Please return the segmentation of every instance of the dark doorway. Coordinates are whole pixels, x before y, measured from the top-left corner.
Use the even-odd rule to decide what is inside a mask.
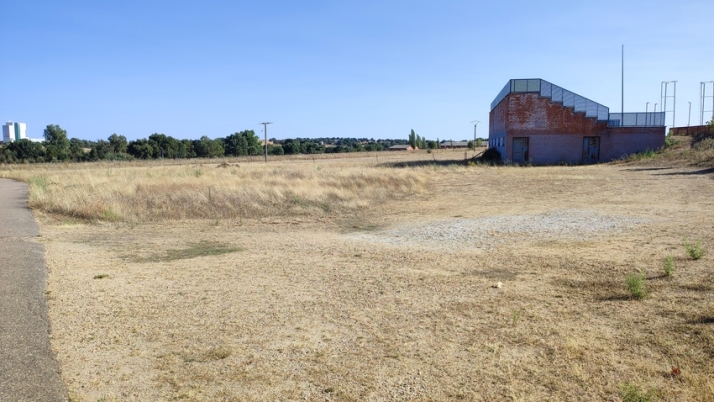
[[[515,163],[524,163],[529,161],[529,137],[513,137],[512,161]]]
[[[591,164],[599,162],[600,137],[583,137],[582,164]]]

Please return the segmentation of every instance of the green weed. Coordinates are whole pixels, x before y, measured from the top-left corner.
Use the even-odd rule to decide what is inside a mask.
[[[696,244],[692,244],[688,242],[686,238],[683,241],[683,245],[687,253],[692,260],[697,260],[703,257],[704,253],[701,244],[701,239],[697,240]]]
[[[629,273],[626,279],[628,288],[633,298],[639,299],[643,299],[646,295],[645,287],[646,277],[644,273],[640,271],[641,272],[635,273]]]
[[[658,394],[655,390],[651,389],[645,392],[642,388],[634,384],[630,383],[627,383],[620,386],[620,396],[623,402],[655,402],[658,398]]]
[[[672,276],[674,271],[675,266],[674,265],[674,261],[672,256],[667,256],[667,257],[664,264],[664,270],[665,276]]]

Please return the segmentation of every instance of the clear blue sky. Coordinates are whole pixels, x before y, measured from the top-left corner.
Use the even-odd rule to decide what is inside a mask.
[[[260,122],[269,121],[268,137],[340,137],[407,138],[410,128],[429,139],[467,139],[473,136],[472,120],[480,120],[478,136],[487,137],[490,103],[509,78],[542,78],[610,107],[612,112],[620,111],[620,45],[625,44],[625,111],[644,111],[646,102],[660,103],[660,82],[678,79],[676,124],[687,125],[688,102],[692,101],[692,124],[699,123],[699,82],[714,80],[713,1],[465,1],[314,1],[221,1],[207,0],[41,1],[2,1],[0,32],[0,88],[0,119],[26,122],[29,137],[41,137],[46,124],[60,124],[72,138],[103,139],[116,132],[132,140],[158,132],[179,138],[220,137],[249,128],[261,134]]]

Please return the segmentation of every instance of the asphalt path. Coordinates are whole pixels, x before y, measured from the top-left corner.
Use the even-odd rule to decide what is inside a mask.
[[[44,258],[44,245],[38,242],[39,227],[27,205],[27,184],[0,178],[0,401],[27,402],[43,401],[51,402],[68,400],[66,391],[60,377],[59,368],[51,349],[49,341],[49,330],[46,299],[47,270]]]

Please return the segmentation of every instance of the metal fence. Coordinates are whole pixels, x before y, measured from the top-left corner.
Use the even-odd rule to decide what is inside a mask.
[[[581,96],[549,82],[541,79],[511,79],[494,100],[491,105],[492,110],[510,93],[537,93],[542,97],[548,98],[554,102],[561,103],[566,107],[571,107],[577,112],[585,113],[586,117],[596,118],[601,121],[608,121],[609,108]]]
[[[649,112],[645,113],[609,113],[608,125],[612,127],[658,127],[665,126],[665,112]]]

